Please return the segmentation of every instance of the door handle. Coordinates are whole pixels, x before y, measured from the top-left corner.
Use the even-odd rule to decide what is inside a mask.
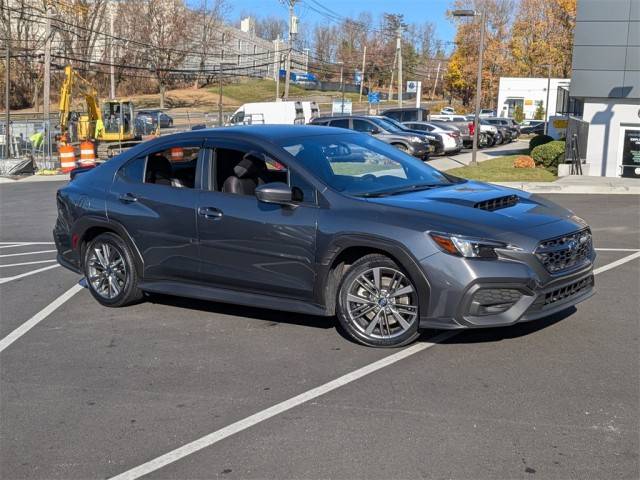
[[[200,207],[198,210],[198,214],[206,218],[207,219],[218,219],[222,217],[224,213],[220,210],[216,208],[212,207]]]
[[[130,193],[124,193],[126,194],[122,194],[119,196],[119,200],[124,203],[133,203],[138,201],[138,199],[134,194]]]

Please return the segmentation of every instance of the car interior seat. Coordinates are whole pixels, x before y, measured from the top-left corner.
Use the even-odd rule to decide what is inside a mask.
[[[254,195],[256,187],[268,182],[265,180],[267,169],[266,164],[264,160],[259,158],[250,152],[244,155],[242,159],[237,163],[233,169],[233,175],[229,176],[224,182],[222,189],[223,192],[245,195]]]
[[[168,159],[161,155],[155,155],[149,157],[146,170],[145,179],[145,183],[150,183],[172,186],[172,166]]]

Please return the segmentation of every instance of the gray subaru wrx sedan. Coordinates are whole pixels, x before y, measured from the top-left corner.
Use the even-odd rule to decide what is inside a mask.
[[[60,264],[86,277],[89,292],[104,306],[119,307],[142,300],[147,291],[316,315],[337,316],[341,327],[354,339],[369,346],[401,346],[416,339],[420,328],[454,329],[504,326],[537,319],[574,305],[594,294],[593,263],[595,257],[589,226],[570,211],[529,193],[449,176],[368,135],[337,128],[275,125],[234,127],[186,132],[145,142],[94,169],[80,172],[57,193],[58,216],[54,231]]]

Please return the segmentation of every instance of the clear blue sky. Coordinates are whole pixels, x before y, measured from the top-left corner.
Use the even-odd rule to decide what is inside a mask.
[[[452,41],[456,30],[453,25],[446,17],[446,11],[451,8],[452,0],[317,0],[324,6],[341,16],[354,17],[360,12],[367,11],[376,19],[384,12],[402,14],[409,23],[416,23],[433,22],[437,29],[437,36],[444,41]],[[230,0],[229,20],[234,21],[238,20],[241,12],[250,12],[259,17],[274,15],[287,18],[287,7],[279,0]],[[329,21],[311,8],[322,10],[310,0],[300,0],[296,6],[296,13],[300,18],[301,23],[313,25],[319,22]]]

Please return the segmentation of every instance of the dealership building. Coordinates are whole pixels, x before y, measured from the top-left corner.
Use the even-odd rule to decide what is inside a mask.
[[[570,89],[572,107],[568,113],[570,117],[567,139],[574,138],[579,148],[579,155],[585,163],[584,174],[592,176],[623,177],[640,178],[640,0],[578,0],[573,52],[573,71]]]
[[[563,92],[569,92],[570,80],[557,78],[532,78],[510,77],[501,77],[499,81],[499,87],[497,109],[497,115],[504,117],[513,117],[517,107],[521,108],[525,119],[534,119],[536,111],[540,105],[547,114],[547,118],[557,113],[557,107],[558,99],[563,97]],[[549,101],[549,109],[546,104],[548,97]],[[548,86],[549,91],[547,96]]]

